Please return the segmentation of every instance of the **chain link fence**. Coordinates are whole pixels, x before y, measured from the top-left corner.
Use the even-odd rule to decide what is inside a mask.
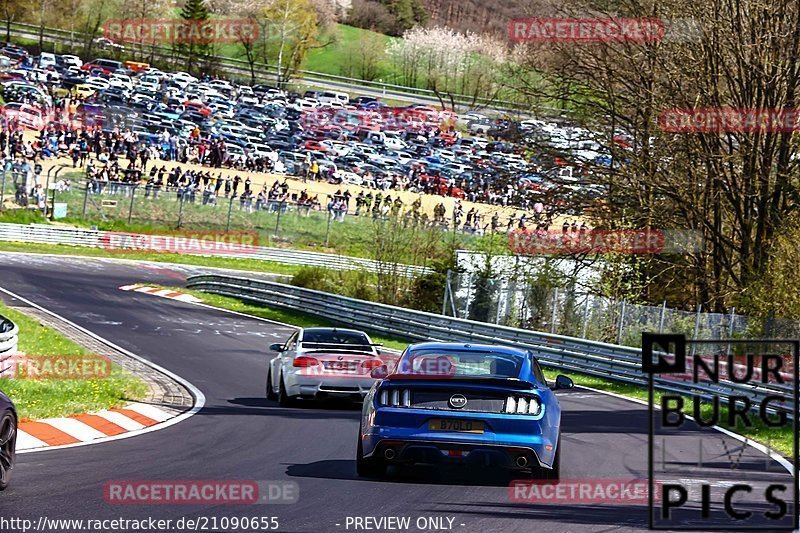
[[[458,274],[451,272],[448,276],[442,314],[458,317],[562,335],[631,346],[641,347],[641,332],[681,333],[692,339],[720,340],[745,338],[785,339],[800,336],[800,322],[783,319],[758,319],[735,313],[735,308],[727,313],[708,313],[699,308],[695,312],[669,308],[664,304],[658,306],[637,304],[583,293],[574,289],[544,287],[513,279],[488,279],[473,272]]]
[[[83,172],[67,166],[46,175],[12,171],[0,172],[0,181],[7,210],[26,206],[31,212],[35,207],[51,219],[95,225],[103,225],[105,229],[140,232],[173,230],[200,231],[243,231],[257,234],[259,246],[280,246],[296,243],[318,249],[342,250],[347,255],[426,266],[431,242],[443,243],[445,238],[463,241],[471,237],[465,233],[453,234],[446,224],[432,221],[426,214],[410,205],[399,206],[395,201],[379,210],[374,201],[369,208],[365,202],[359,207],[355,196],[316,194],[302,195],[303,188],[278,187],[283,193],[276,197],[253,188],[252,195],[243,195],[243,187],[230,191],[188,187],[160,187],[148,184],[83,179]],[[378,251],[375,243],[382,240],[392,240],[396,246],[390,250],[385,246]],[[401,237],[415,240],[407,247],[400,247]]]

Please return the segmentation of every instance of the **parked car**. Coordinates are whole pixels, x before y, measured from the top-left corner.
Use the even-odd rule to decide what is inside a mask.
[[[57,65],[56,56],[52,53],[42,52],[39,57],[38,64],[40,68],[46,69],[49,67],[53,67]]]
[[[124,47],[108,38],[103,37],[99,37],[94,40],[94,44],[99,48],[105,50],[120,51],[124,51]]]

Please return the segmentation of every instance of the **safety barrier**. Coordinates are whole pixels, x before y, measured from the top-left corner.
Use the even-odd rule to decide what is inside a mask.
[[[369,93],[389,98],[440,105],[440,99],[435,91],[377,81],[371,81],[306,70],[294,70],[293,73],[299,83],[303,85]],[[539,115],[561,116],[568,112],[558,108],[534,105],[530,103],[483,98],[468,95],[452,94],[452,101],[465,109],[484,108],[501,113],[512,113],[526,115],[534,111]],[[42,29],[37,25],[0,20],[3,25],[9,24],[11,35],[37,41],[41,30],[43,41],[65,44],[71,47],[82,47],[87,41],[89,36],[80,32],[46,27]],[[277,75],[277,66],[259,63],[250,64],[244,60],[219,56],[210,56],[217,68],[240,78],[250,78],[253,74],[260,80],[275,79]],[[179,52],[167,47],[155,45],[146,45],[147,55],[166,61],[172,61],[179,57],[185,57]]]
[[[642,372],[642,354],[641,349],[456,318],[366,301],[278,283],[231,276],[203,275],[189,277],[187,287],[202,291],[228,296],[251,302],[308,313],[352,326],[418,341],[424,340],[466,342],[509,345],[530,349],[544,366],[598,377],[641,387],[648,386],[648,375]],[[791,383],[742,384],[724,380],[719,383],[694,383],[690,380],[673,377],[655,376],[654,383],[655,388],[669,392],[694,395],[708,400],[717,395],[728,397],[735,395],[748,397],[756,405],[772,394],[790,397],[793,389]],[[791,411],[790,402],[785,405],[772,405],[780,410]]]
[[[18,335],[19,331],[18,326],[8,319],[0,315],[0,371],[2,371],[4,367],[3,363],[7,358],[16,354],[18,345]]]
[[[429,268],[420,266],[390,263],[386,263],[370,259],[324,253],[268,247],[256,247],[252,252],[240,254],[224,253],[210,253],[202,255],[231,257],[243,259],[250,259],[295,265],[314,266],[337,270],[364,270],[372,272],[392,271],[407,276],[421,275],[430,272]],[[89,247],[104,247],[104,243],[109,241],[102,236],[108,232],[74,227],[52,226],[44,224],[34,224],[26,225],[7,223],[0,223],[0,241],[31,243],[54,244]]]

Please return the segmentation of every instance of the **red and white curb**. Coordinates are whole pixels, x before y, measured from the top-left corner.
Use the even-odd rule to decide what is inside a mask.
[[[121,408],[115,408],[87,414],[74,415],[64,418],[55,418],[32,421],[23,421],[19,424],[17,438],[17,450],[22,451],[54,446],[64,446],[90,442],[99,439],[106,439],[130,432],[143,430],[174,418],[180,411],[163,408],[141,403],[131,403]]]
[[[138,284],[131,285],[126,285],[119,287],[120,290],[127,291],[132,291],[146,293],[162,297],[181,301],[191,303],[197,303],[202,301],[202,300],[192,295],[168,289]]]

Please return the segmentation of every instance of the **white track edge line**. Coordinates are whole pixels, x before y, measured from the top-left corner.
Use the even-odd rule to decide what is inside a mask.
[[[178,376],[123,349],[71,322],[30,302],[34,306],[75,326],[96,338],[129,355],[136,358],[176,379],[189,388],[190,392],[199,394],[196,398],[196,405],[201,404],[197,409],[193,409],[176,418],[183,419],[193,415],[204,405],[205,399],[201,392],[188,382]],[[793,465],[781,455],[774,452],[769,452],[765,446],[747,437],[718,426],[712,426],[712,428],[752,447],[776,461],[793,475],[794,471]],[[296,329],[301,329],[297,326],[274,320],[214,306],[203,302],[182,302],[191,305],[199,306],[253,319]],[[578,387],[647,406],[647,402],[615,393],[578,385]],[[127,261],[153,264],[158,262],[116,258],[104,258],[100,259],[109,259],[119,261]],[[5,292],[23,301],[27,301],[1,287],[0,291]],[[63,447],[79,446],[80,444],[45,448],[45,450]],[[115,440],[121,436],[97,440],[100,441]],[[171,425],[178,422],[174,419],[168,422],[162,423]],[[137,434],[147,432],[153,427],[136,432]],[[235,270],[216,267],[203,267],[224,270]],[[36,254],[38,255],[65,256],[58,254]],[[178,263],[165,263],[161,265],[182,265]],[[25,252],[3,252],[25,255]],[[85,258],[85,256],[66,256],[70,257]],[[687,419],[694,420],[694,418],[687,415]],[[43,449],[34,449],[29,452],[38,451]]]
[[[66,323],[97,340],[156,370],[178,382],[189,390],[195,400],[194,405],[187,411],[167,421],[142,429],[91,441],[58,446],[21,450],[18,454],[31,453],[98,444],[111,441],[124,439],[164,429],[187,419],[199,412],[205,406],[205,396],[200,390],[187,380],[164,368],[115,344],[110,341],[39,305],[0,286],[0,291],[58,319]]]
[[[722,427],[715,425],[711,428],[754,448],[758,451],[768,456],[782,466],[794,477],[794,467],[791,462],[781,455],[774,451],[768,450],[766,446],[749,438]],[[649,406],[649,402],[636,398],[626,396],[616,393],[602,390],[582,385],[576,385],[576,388],[586,389],[597,393],[604,394],[620,399],[625,400],[639,404]],[[685,419],[695,421],[694,417],[685,414]],[[653,407],[660,410],[658,406]]]
[[[291,275],[274,273],[257,270],[245,270],[228,267],[219,267],[193,264],[191,263],[177,263],[173,262],[127,258],[112,257],[99,255],[64,254],[52,252],[25,252],[6,250],[0,249],[0,254],[29,255],[88,260],[94,259],[98,260],[115,262],[129,266],[140,265],[167,267],[186,267],[202,269],[217,270],[230,273],[249,274],[266,274],[278,277],[291,278]],[[44,244],[42,243],[31,243],[11,241],[0,241],[0,245],[4,242],[8,242],[20,244]],[[270,261],[262,261],[283,266],[294,266],[293,264],[281,263]],[[92,247],[77,247],[86,248],[93,250],[98,248]],[[55,246],[73,246],[64,244]]]

